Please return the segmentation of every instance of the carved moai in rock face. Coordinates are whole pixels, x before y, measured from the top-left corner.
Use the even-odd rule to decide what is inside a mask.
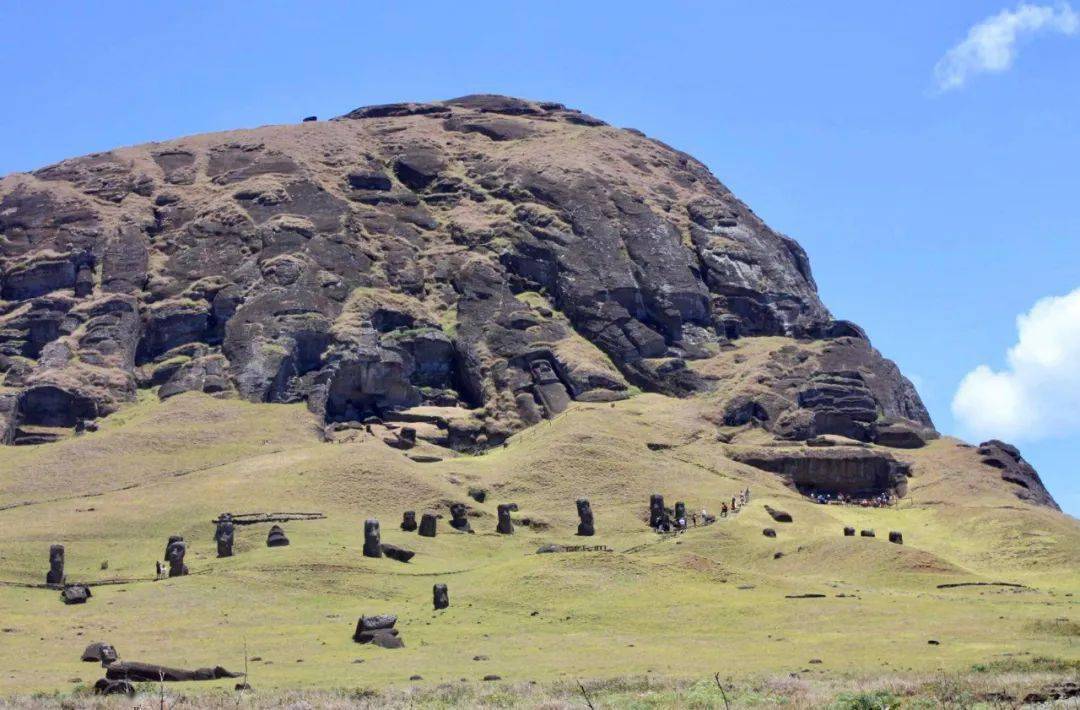
[[[844,536],[855,536],[855,528],[851,527],[844,527],[843,532]]]
[[[587,499],[578,499],[576,502],[577,510],[579,517],[579,523],[577,533],[580,536],[591,536],[595,534],[594,519],[590,503]]]
[[[61,545],[51,545],[49,553],[49,560],[50,568],[45,580],[47,584],[63,584],[65,576],[64,572],[65,554],[65,548]]]
[[[405,511],[403,515],[403,519],[400,526],[403,531],[411,532],[416,531],[418,526],[417,524],[415,511]]]
[[[467,506],[461,503],[455,503],[450,505],[451,518],[450,525],[456,530],[463,532],[472,532],[470,524],[467,515]]]
[[[654,528],[658,527],[667,521],[667,514],[665,509],[663,496],[659,494],[653,494],[650,498],[650,527]]]
[[[544,407],[546,415],[549,419],[564,411],[569,405],[571,398],[567,388],[559,378],[550,361],[546,359],[538,359],[529,364],[530,373],[534,382],[534,390]]]
[[[431,513],[424,513],[421,518],[419,529],[419,535],[427,537],[435,537],[437,532],[437,517]]]
[[[514,507],[510,504],[501,504],[497,506],[498,520],[496,531],[501,534],[513,534],[514,528],[510,515]]]
[[[378,558],[382,557],[380,526],[378,520],[372,519],[367,519],[364,524],[364,536],[363,555],[367,557]]]
[[[903,545],[903,537],[901,532],[897,531],[890,531],[888,537],[890,543],[898,544]]]
[[[230,514],[226,513],[221,515],[217,523],[214,538],[217,544],[217,554],[219,558],[230,557],[233,555],[233,545],[235,533],[235,527]]]
[[[439,610],[444,609],[449,607],[448,589],[446,584],[435,584],[433,588],[433,593],[434,609]]]
[[[273,525],[268,533],[267,542],[267,547],[277,547],[288,546],[290,543],[283,529],[278,525]]]
[[[168,539],[163,559],[168,562],[169,558],[169,550],[172,545],[177,542],[184,542],[184,537],[177,535],[171,535]]]
[[[184,559],[186,554],[186,544],[182,539],[171,542],[168,547],[167,553],[167,557],[169,564],[169,578],[186,575],[190,572],[184,563]]]

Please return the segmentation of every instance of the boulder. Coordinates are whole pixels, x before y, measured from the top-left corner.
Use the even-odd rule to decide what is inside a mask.
[[[61,592],[61,598],[64,604],[70,605],[77,604],[84,604],[92,595],[90,588],[84,584],[71,584],[65,586]]]
[[[762,534],[766,537],[775,538],[777,534],[776,533],[775,529],[771,528],[763,528]]]

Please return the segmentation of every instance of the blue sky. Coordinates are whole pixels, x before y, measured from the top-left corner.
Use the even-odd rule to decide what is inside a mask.
[[[940,430],[974,437],[990,430],[1015,439],[1065,509],[1080,515],[1080,329],[1063,306],[1030,328],[1019,356],[1006,356],[1018,339],[1016,318],[1046,297],[1067,295],[1080,287],[1080,81],[1080,39],[1067,6],[1038,0],[1028,7],[1002,2],[815,2],[589,3],[548,1],[543,3],[193,3],[4,3],[0,8],[5,107],[0,114],[0,174],[37,167],[73,155],[186,134],[338,115],[359,105],[490,92],[561,101],[619,125],[636,127],[696,156],[773,226],[799,240],[809,252],[823,298],[837,316],[861,323],[879,348],[915,380]],[[968,383],[955,416],[951,407],[961,381],[982,364],[988,369]]]

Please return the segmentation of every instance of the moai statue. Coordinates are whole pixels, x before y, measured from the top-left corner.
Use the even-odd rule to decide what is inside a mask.
[[[217,554],[219,558],[230,557],[233,555],[233,546],[235,531],[235,527],[230,513],[224,513],[220,517],[217,523],[214,538],[217,544]]]
[[[184,537],[177,535],[169,536],[165,551],[163,559],[168,562],[169,558],[169,550],[172,545],[177,542],[184,542]]]
[[[467,515],[467,507],[461,503],[455,503],[450,505],[451,518],[450,525],[456,530],[463,532],[472,532],[472,530]]]
[[[855,536],[855,532],[856,532],[854,527],[846,526],[843,530],[844,536]]]
[[[510,504],[501,504],[497,506],[498,520],[496,531],[501,534],[513,534],[514,527],[510,517],[511,511],[515,508]]]
[[[364,536],[363,555],[367,557],[378,558],[382,557],[380,526],[378,520],[372,519],[366,519],[364,525]]]
[[[178,540],[170,543],[168,548],[167,557],[169,564],[169,578],[186,575],[190,572],[184,563],[184,559],[186,554],[186,543],[182,540]]]
[[[667,522],[668,518],[664,505],[664,500],[662,495],[658,494],[653,494],[650,498],[650,527],[654,528],[658,528]]]
[[[427,537],[435,537],[437,530],[437,517],[431,513],[423,513],[419,527],[419,535]]]
[[[415,511],[405,511],[403,515],[403,519],[400,526],[403,531],[411,532],[416,531],[418,526],[417,524]]]
[[[684,502],[680,501],[675,503],[675,519],[680,526],[681,527],[685,527],[686,511],[686,507]]]
[[[579,523],[577,531],[577,535],[582,536],[591,536],[595,535],[594,519],[590,504],[588,500],[583,498],[576,501],[578,516],[579,514]]]
[[[897,531],[890,531],[888,537],[890,543],[898,544],[903,545],[903,537],[901,532]]]
[[[547,417],[551,418],[564,411],[569,405],[571,397],[567,389],[554,370],[551,363],[546,359],[533,360],[529,367],[534,383],[534,390],[543,406]]]
[[[268,547],[277,547],[288,546],[290,543],[283,529],[278,525],[273,525],[269,531],[266,543]]]
[[[448,589],[446,584],[435,584],[433,588],[433,593],[434,609],[439,610],[444,609],[449,607]]]
[[[45,580],[47,584],[63,584],[65,577],[64,571],[65,555],[65,548],[61,545],[50,545],[49,560],[50,568]]]

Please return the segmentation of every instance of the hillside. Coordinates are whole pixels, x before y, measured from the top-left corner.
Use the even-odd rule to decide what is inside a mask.
[[[78,660],[87,643],[107,640],[125,659],[185,668],[245,666],[256,691],[443,683],[494,675],[514,683],[650,674],[660,678],[760,677],[788,673],[835,678],[881,673],[960,671],[975,665],[1038,658],[1077,664],[1080,523],[1063,513],[1018,451],[1000,441],[972,445],[938,435],[914,387],[855,324],[834,319],[819,299],[806,255],[794,241],[771,230],[694,159],[644,136],[555,104],[476,95],[445,102],[364,107],[337,119],[189,137],[80,158],[0,180],[0,352],[2,432],[0,463],[0,695],[71,690],[101,678],[102,668]],[[233,557],[216,557],[214,520],[224,513],[319,512],[317,519],[281,521],[289,546],[266,546],[271,521],[237,526]],[[650,495],[714,515],[748,488],[752,497],[737,513],[675,535],[649,528]],[[351,640],[359,615],[396,613],[404,649],[385,649]],[[66,581],[90,583],[93,597],[67,607],[45,583],[50,545],[64,545]],[[383,541],[417,553],[408,563],[361,556],[366,519],[380,520]],[[188,575],[159,579],[154,568],[174,534],[186,540]],[[441,515],[434,538],[398,529],[405,511]],[[580,498],[591,502],[597,535],[576,536]],[[473,535],[450,528],[451,504],[466,504]],[[514,504],[514,535],[496,534],[499,505]],[[432,611],[433,584],[448,584],[450,608]],[[181,684],[187,693],[234,686],[234,679]],[[539,553],[545,545],[601,547]],[[792,522],[776,521],[765,506],[791,514]]]

